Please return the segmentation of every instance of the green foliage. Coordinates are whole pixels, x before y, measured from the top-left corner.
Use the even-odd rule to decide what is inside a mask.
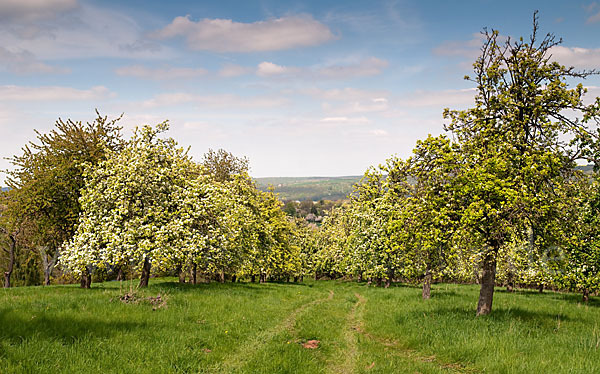
[[[156,267],[163,269],[173,263],[178,256],[175,238],[180,237],[180,199],[186,182],[189,160],[184,151],[171,139],[161,139],[157,136],[168,128],[167,123],[162,123],[155,130],[147,126],[136,130],[133,137],[122,150],[109,153],[107,158],[94,167],[89,167],[86,172],[86,185],[81,197],[82,214],[76,234],[66,248],[61,263],[77,274],[89,265],[105,268],[110,265],[123,266],[129,264],[139,265],[146,260]]]
[[[300,247],[292,244],[295,239],[294,226],[289,222],[281,208],[282,204],[273,193],[259,191],[244,170],[246,163],[223,150],[208,153],[202,165],[195,164],[173,139],[158,136],[169,128],[164,122],[154,129],[148,126],[138,129],[121,150],[110,152],[105,160],[86,170],[86,184],[81,197],[82,212],[76,234],[66,247],[60,264],[76,275],[88,273],[91,265],[97,272],[132,266],[142,271],[142,285],[153,267],[157,272],[182,271],[189,267],[205,274],[218,274],[222,280],[226,274],[241,276],[282,277],[303,273]]]
[[[592,184],[583,186],[581,193],[582,198],[575,210],[574,228],[570,233],[570,244],[567,250],[567,262],[564,272],[559,273],[558,283],[572,290],[583,291],[585,301],[591,292],[600,291],[600,186],[597,174]]]
[[[74,234],[80,210],[79,200],[80,190],[84,184],[83,173],[86,165],[92,166],[104,159],[107,152],[111,150],[117,150],[121,147],[120,128],[117,124],[118,119],[110,120],[99,115],[93,122],[84,124],[80,122],[58,120],[53,130],[46,134],[37,132],[37,143],[31,142],[23,148],[23,154],[9,159],[16,168],[7,172],[10,190],[5,195],[9,202],[3,215],[14,229],[21,230],[22,235],[27,235],[19,244],[27,246],[27,251],[34,250],[41,255],[45,276],[45,284],[49,283],[49,278],[58,257],[61,245]]]
[[[235,175],[239,175],[247,173],[249,170],[249,160],[243,156],[243,158],[237,157],[223,149],[216,151],[209,149],[209,151],[204,154],[202,164],[206,172],[212,176],[216,180],[222,182],[227,181],[231,181]]]
[[[446,126],[454,141],[442,136],[418,141],[412,156],[406,160],[391,158],[379,170],[370,168],[352,193],[351,203],[325,220],[322,234],[333,238],[321,240],[317,263],[323,271],[336,272],[340,275],[355,275],[390,279],[396,276],[416,280],[432,276],[459,281],[480,281],[482,286],[478,314],[490,313],[496,279],[508,285],[558,286],[572,283],[571,288],[597,289],[580,281],[562,282],[558,279],[585,278],[595,284],[595,246],[595,234],[585,227],[591,226],[590,201],[580,203],[585,195],[586,176],[575,166],[578,159],[597,160],[600,140],[589,126],[599,121],[600,99],[588,106],[582,101],[586,91],[581,84],[571,87],[573,81],[596,73],[563,66],[551,60],[550,49],[561,42],[550,34],[540,39],[536,13],[531,38],[501,42],[497,31],[485,32],[481,55],[474,64],[474,77],[468,79],[477,85],[474,108],[461,111],[445,110],[444,116],[451,122]],[[564,276],[565,265],[575,269]],[[591,272],[583,272],[582,262],[586,263]]]
[[[481,55],[474,64],[474,77],[468,79],[477,85],[475,107],[464,111],[445,111],[444,116],[451,121],[447,127],[460,143],[461,151],[466,161],[461,174],[463,182],[459,191],[465,208],[462,220],[472,246],[480,245],[483,264],[482,285],[478,313],[487,313],[491,310],[497,255],[501,248],[509,242],[513,233],[525,229],[531,230],[547,244],[557,240],[557,232],[544,229],[562,221],[562,201],[570,195],[560,190],[576,177],[575,160],[581,155],[576,148],[569,148],[568,138],[587,131],[584,118],[595,112],[594,105],[586,106],[583,102],[584,89],[582,83],[573,88],[568,87],[573,79],[584,78],[593,72],[578,71],[550,60],[551,48],[561,43],[549,34],[540,40],[538,36],[537,14],[534,14],[533,31],[529,41],[509,39],[501,44],[498,31],[485,32]]]

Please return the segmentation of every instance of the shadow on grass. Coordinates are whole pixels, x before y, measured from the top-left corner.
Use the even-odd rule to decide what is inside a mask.
[[[79,341],[91,338],[107,338],[127,332],[140,329],[147,329],[151,327],[145,323],[102,320],[101,317],[95,318],[91,318],[69,317],[44,314],[38,316],[26,318],[22,316],[17,315],[9,309],[0,309],[0,339],[18,344],[28,339],[33,338],[37,341],[41,339],[52,341],[58,341],[65,345],[70,345],[75,344]]]
[[[192,284],[188,283],[180,283],[176,281],[171,281],[167,282],[155,283],[150,285],[149,289],[163,289],[186,293],[189,292],[196,292],[204,290],[217,290],[221,291],[226,290],[246,290],[258,293],[280,289],[284,286],[299,287],[311,287],[310,285],[299,283],[276,282],[260,283],[241,282],[231,283],[219,283],[217,282]]]
[[[465,295],[464,293],[459,293],[453,290],[437,289],[432,289],[431,294],[431,298],[434,299],[439,299],[452,298],[461,297]]]
[[[542,293],[536,290],[526,289],[517,289],[509,292],[504,289],[496,289],[495,292],[496,293],[507,295],[522,295],[532,299],[536,298],[547,299],[560,300],[576,304],[583,304],[582,298],[581,294],[574,293],[560,292],[550,290],[546,290]],[[600,297],[590,297],[586,305],[594,307],[600,307]]]
[[[404,322],[408,320],[420,319],[428,315],[432,318],[441,317],[445,320],[449,318],[458,321],[471,321],[479,319],[490,322],[502,324],[513,322],[521,323],[530,327],[539,327],[551,329],[555,328],[558,321],[570,321],[571,318],[562,313],[552,313],[541,311],[532,311],[518,307],[508,308],[495,308],[489,315],[477,317],[475,308],[471,309],[467,309],[459,307],[439,307],[434,310],[425,313],[421,310],[411,312],[407,317],[399,316],[397,321]]]

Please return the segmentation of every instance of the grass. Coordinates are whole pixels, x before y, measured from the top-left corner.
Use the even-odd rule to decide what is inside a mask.
[[[578,303],[580,295],[521,291],[510,294],[498,290],[495,296],[493,314],[476,319],[474,312],[478,291],[476,286],[435,284],[431,301],[421,301],[419,288],[405,285],[396,285],[388,289],[371,288],[359,283],[325,281],[296,284],[252,284],[248,283],[180,285],[173,279],[154,279],[148,289],[138,292],[139,300],[133,303],[122,303],[118,298],[127,292],[128,285],[114,282],[95,284],[90,291],[71,286],[27,287],[0,291],[0,373],[50,372],[55,373],[353,373],[524,373],[533,372],[556,373],[600,373],[600,299],[594,298],[586,305]],[[166,305],[161,306],[145,298],[160,295]],[[304,348],[303,344],[311,340],[319,340],[317,349]]]

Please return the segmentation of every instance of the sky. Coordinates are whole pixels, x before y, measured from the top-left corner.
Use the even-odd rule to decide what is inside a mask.
[[[474,85],[462,78],[471,72],[482,42],[482,28],[497,29],[503,37],[529,36],[533,12],[538,9],[541,31],[562,37],[563,43],[552,52],[555,59],[566,65],[584,69],[600,68],[600,1],[326,1],[184,1],[0,0],[0,170],[13,167],[6,158],[19,153],[27,142],[35,139],[35,131],[48,132],[59,118],[86,122],[95,119],[95,110],[111,118],[124,114],[120,122],[126,136],[137,126],[170,121],[169,135],[190,149],[190,154],[198,161],[207,150],[223,148],[235,155],[249,157],[252,177],[361,175],[370,165],[378,165],[391,156],[408,157],[418,139],[443,133],[443,108],[464,109],[473,105]],[[600,77],[587,78],[588,96],[600,96]],[[0,172],[0,186],[7,176]]]

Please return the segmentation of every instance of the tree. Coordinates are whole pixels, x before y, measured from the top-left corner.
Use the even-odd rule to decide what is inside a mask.
[[[300,218],[290,218],[293,225],[293,233],[292,238],[293,244],[299,249],[299,263],[297,268],[294,273],[294,281],[301,280],[314,269],[315,255],[318,249],[317,244],[317,229],[316,225],[309,223],[304,219]]]
[[[404,249],[410,259],[410,264],[423,279],[422,299],[430,299],[431,284],[435,276],[440,274],[451,261],[454,237],[461,217],[461,207],[455,192],[461,165],[459,158],[458,146],[442,135],[437,137],[428,136],[424,141],[418,141],[411,158],[404,162],[391,162],[388,171],[390,178],[389,183],[401,183],[397,187],[389,190],[398,194],[397,199],[403,208],[395,210],[401,214],[395,219],[396,223],[394,233],[402,238]],[[404,177],[399,179],[400,174]]]
[[[207,153],[204,154],[202,164],[207,172],[212,175],[215,180],[223,182],[224,181],[231,181],[234,175],[240,175],[248,172],[249,168],[249,160],[244,157],[240,158],[235,156],[231,153],[223,149],[216,151],[209,149]]]
[[[283,205],[272,192],[264,192],[257,189],[254,183],[247,174],[240,174],[234,179],[235,183],[232,195],[236,201],[236,214],[230,222],[235,234],[233,240],[235,251],[241,260],[240,275],[260,276],[260,281],[264,282],[269,276],[286,277],[298,272],[300,264],[300,248],[292,244],[293,228],[282,209]]]
[[[464,182],[459,191],[466,207],[462,220],[463,225],[472,235],[474,246],[481,245],[482,273],[477,315],[491,313],[496,274],[497,254],[510,239],[512,228],[525,225],[536,230],[547,218],[560,216],[553,201],[554,190],[574,175],[574,161],[582,155],[579,149],[569,147],[567,137],[587,130],[581,119],[598,112],[594,105],[585,106],[582,99],[586,91],[581,83],[569,89],[570,80],[589,76],[594,71],[578,71],[571,67],[565,67],[551,60],[551,48],[561,43],[551,33],[539,40],[537,12],[533,20],[533,30],[529,40],[520,39],[515,41],[509,38],[504,43],[500,43],[498,31],[483,31],[484,40],[480,56],[474,64],[474,78],[467,78],[478,86],[474,108],[462,111],[445,110],[444,116],[451,121],[447,127],[461,144],[461,150],[466,158],[466,166],[461,174]]]
[[[397,207],[394,197],[391,200],[385,175],[379,170],[370,167],[365,173],[362,179],[356,186],[351,198],[352,208],[348,210],[350,222],[350,232],[347,239],[348,263],[344,267],[344,274],[349,273],[364,275],[371,279],[375,279],[380,287],[384,279],[387,288],[391,284],[397,269],[397,249],[393,246],[388,234],[390,230],[389,222]]]
[[[113,265],[121,266],[132,264],[141,270],[140,287],[147,287],[152,266],[162,269],[170,268],[181,256],[178,238],[185,235],[180,215],[182,190],[186,187],[188,173],[194,170],[185,151],[171,138],[162,139],[158,136],[169,128],[165,121],[154,129],[149,126],[138,128],[122,150],[109,152],[107,158],[96,166],[87,168],[85,174],[86,181],[80,201],[82,210],[76,234],[66,247],[61,263],[75,273],[80,275],[90,265],[103,268]]]
[[[9,159],[17,169],[8,172],[7,184],[11,189],[12,196],[8,214],[14,217],[19,217],[20,222],[26,222],[30,227],[28,233],[30,240],[37,248],[42,259],[45,285],[50,284],[50,277],[57,262],[62,244],[71,238],[75,231],[80,208],[79,201],[80,191],[84,184],[83,172],[86,164],[93,165],[104,159],[107,150],[120,148],[121,143],[120,132],[121,128],[116,124],[119,119],[108,120],[97,113],[98,117],[91,123],[58,120],[53,130],[45,134],[36,131],[38,143],[31,142],[23,148],[23,154]]]
[[[21,233],[22,227],[19,221],[19,217],[14,215],[15,209],[11,209],[9,208],[12,201],[11,197],[14,193],[14,190],[4,192],[0,192],[0,233],[0,237],[2,244],[2,249],[8,257],[8,261],[4,275],[4,288],[11,288],[11,277],[14,270],[17,252],[17,242],[19,234]]]
[[[348,237],[350,236],[352,228],[350,214],[351,204],[345,204],[340,207],[334,208],[331,211],[325,218],[322,225],[317,233],[316,244],[317,249],[313,265],[313,269],[317,280],[321,275],[327,275],[331,278],[341,275],[350,274],[347,268],[351,263],[354,266],[360,267],[359,278],[364,269],[363,264],[356,259],[350,251],[348,244]]]
[[[583,302],[587,302],[591,293],[600,290],[600,183],[598,174],[596,172],[593,183],[582,185],[579,202],[573,210],[574,216],[571,217],[574,224],[571,232],[569,245],[567,249],[567,263],[563,273],[558,273],[562,276],[558,279],[558,283],[572,290],[582,291]]]

